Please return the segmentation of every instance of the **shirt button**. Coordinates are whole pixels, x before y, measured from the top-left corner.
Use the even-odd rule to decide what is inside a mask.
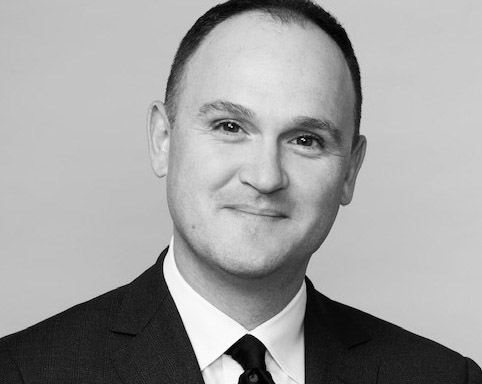
[[[259,381],[258,375],[256,373],[252,373],[248,375],[248,379],[249,383],[258,383]]]

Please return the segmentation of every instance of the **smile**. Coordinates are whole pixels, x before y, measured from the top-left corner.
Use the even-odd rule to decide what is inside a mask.
[[[287,215],[280,211],[276,209],[266,208],[260,208],[242,204],[243,205],[232,205],[225,207],[228,209],[239,213],[253,216],[257,216],[261,218],[272,219],[282,219],[287,218]]]

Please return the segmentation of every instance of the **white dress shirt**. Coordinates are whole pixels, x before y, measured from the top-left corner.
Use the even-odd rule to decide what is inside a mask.
[[[304,329],[303,325],[306,303],[306,286],[304,282],[296,295],[282,311],[267,321],[249,332],[245,328],[211,304],[190,287],[181,275],[175,263],[173,241],[172,240],[163,265],[165,280],[182,319],[200,367],[205,384],[237,384],[239,377],[243,372],[242,368],[237,362],[224,352],[241,337],[248,333],[258,338],[267,348],[265,359],[267,368],[276,384],[304,384]]]

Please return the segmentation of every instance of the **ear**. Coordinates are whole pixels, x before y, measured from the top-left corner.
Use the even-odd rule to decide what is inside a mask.
[[[343,185],[341,199],[340,201],[341,205],[347,205],[351,202],[353,195],[355,186],[355,182],[359,171],[361,167],[365,155],[367,142],[364,136],[360,135],[356,144],[351,153],[350,161]]]
[[[170,126],[166,111],[163,103],[159,101],[154,101],[149,108],[147,122],[147,133],[149,145],[149,149],[152,169],[158,177],[163,177],[167,175],[170,134]]]

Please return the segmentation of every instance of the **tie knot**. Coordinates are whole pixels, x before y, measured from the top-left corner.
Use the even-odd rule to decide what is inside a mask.
[[[266,348],[262,342],[252,335],[246,334],[230,347],[226,352],[226,354],[230,355],[242,366],[245,371],[255,368],[266,369],[265,360],[265,354]]]

